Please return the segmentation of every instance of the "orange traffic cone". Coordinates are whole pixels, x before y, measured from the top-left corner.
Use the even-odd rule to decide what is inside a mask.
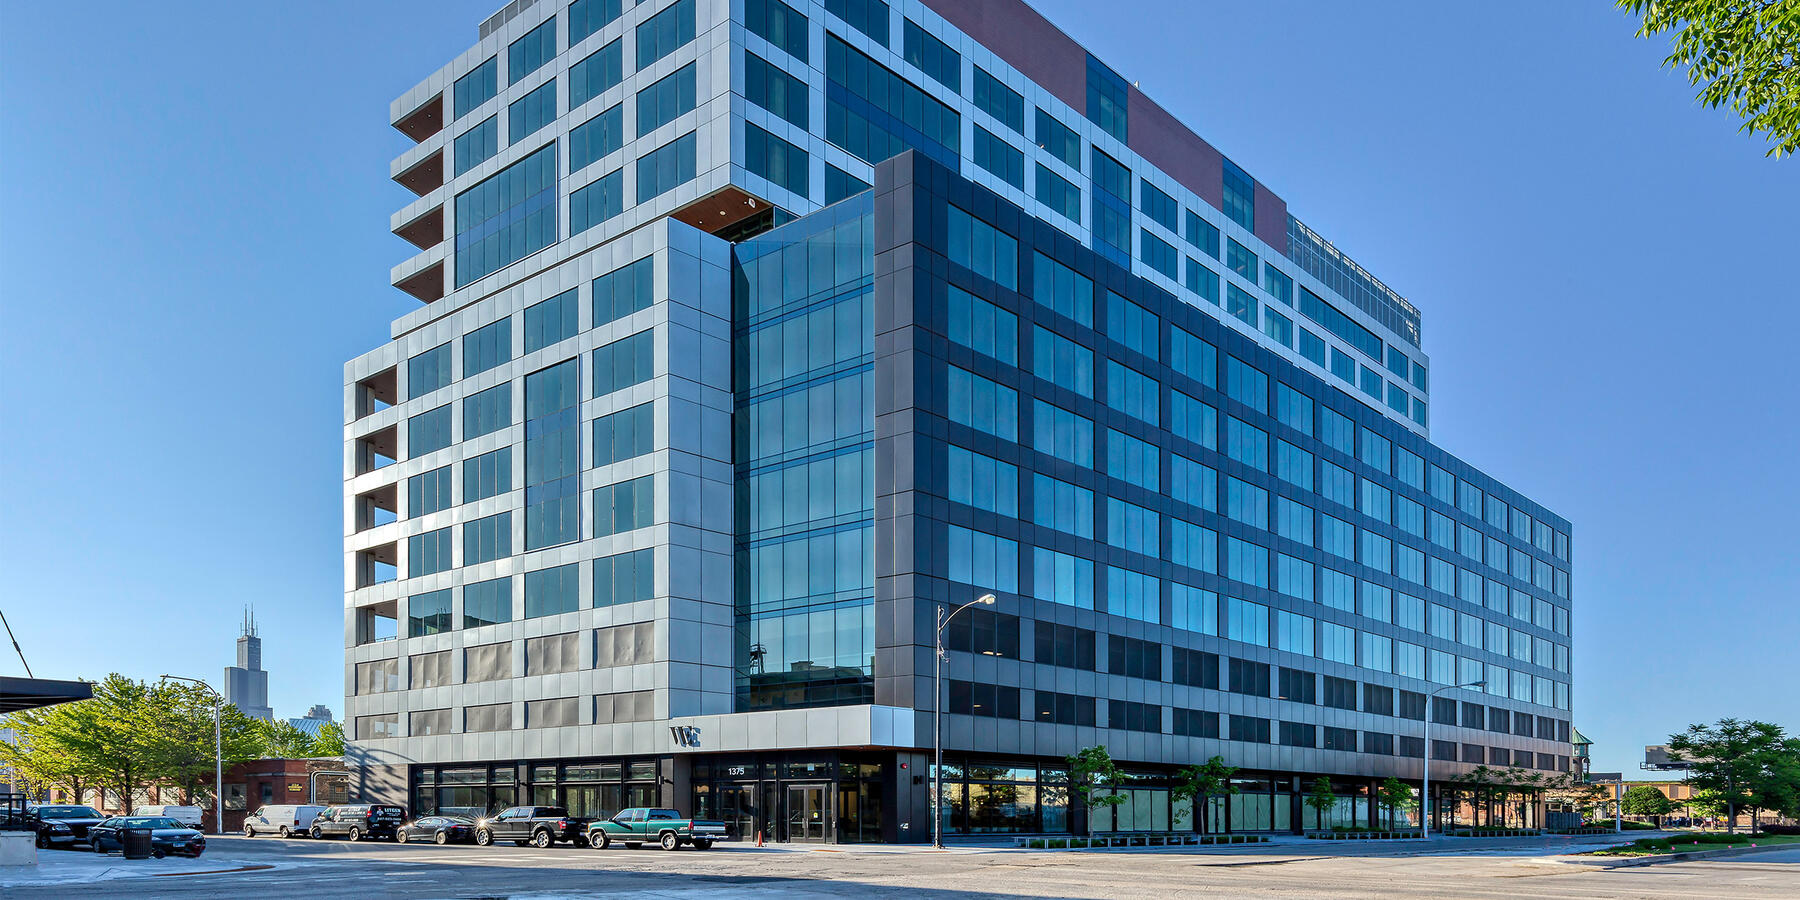
[[[764,843],[762,830],[759,829],[756,834],[756,846],[760,848]]]

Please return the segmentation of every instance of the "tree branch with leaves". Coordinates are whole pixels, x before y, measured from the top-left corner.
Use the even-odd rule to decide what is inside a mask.
[[[1727,107],[1743,120],[1740,132],[1766,137],[1771,146],[1766,155],[1776,157],[1800,152],[1800,0],[1615,0],[1619,9],[1642,20],[1636,36],[1647,38],[1673,32],[1672,52],[1664,59],[1665,68],[1685,69],[1690,84],[1700,88],[1696,99],[1707,108]]]

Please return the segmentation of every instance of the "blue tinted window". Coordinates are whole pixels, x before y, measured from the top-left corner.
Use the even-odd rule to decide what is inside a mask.
[[[1088,468],[1093,467],[1094,426],[1091,420],[1040,400],[1033,400],[1033,447],[1039,451]]]
[[[1276,476],[1310,492],[1314,485],[1314,458],[1312,454],[1286,441],[1277,441]]]
[[[1172,281],[1177,281],[1180,275],[1179,262],[1181,258],[1173,246],[1157,237],[1146,229],[1140,229],[1139,237],[1140,249],[1140,259],[1150,268]]]
[[[1093,284],[1091,280],[1058,261],[1052,259],[1041,252],[1035,252],[1033,263],[1033,299],[1039,304],[1085,326],[1093,325]]]
[[[1139,179],[1139,208],[1150,220],[1162,226],[1172,234],[1179,232],[1179,206],[1173,198],[1146,180]]]
[[[508,492],[512,489],[512,447],[503,447],[468,460],[463,463],[463,502],[467,503]]]
[[[1236,418],[1227,416],[1226,446],[1227,455],[1236,460],[1263,471],[1268,471],[1268,436],[1265,432]]]
[[[1089,54],[1086,58],[1086,117],[1122,143],[1128,143],[1127,86],[1123,78]]]
[[[650,306],[653,302],[654,290],[654,257],[644,257],[612,272],[595,278],[592,283],[593,325],[598,327]]]
[[[1171,366],[1175,371],[1208,387],[1216,387],[1217,351],[1213,345],[1178,327],[1171,327]]]
[[[1128,169],[1097,148],[1092,148],[1093,180],[1094,187],[1091,206],[1094,246],[1103,256],[1123,268],[1130,269],[1132,236],[1130,195],[1131,191],[1131,173]]]
[[[594,560],[593,604],[598,608],[652,599],[655,595],[655,550],[643,549]]]
[[[648,380],[654,375],[654,348],[652,331],[644,331],[600,347],[593,353],[594,381],[594,396],[599,397]]]
[[[1170,519],[1170,535],[1171,547],[1169,558],[1175,564],[1214,574],[1218,574],[1218,534],[1213,530],[1178,519]],[[1216,634],[1216,622],[1213,627]]]
[[[1338,309],[1309,290],[1301,287],[1298,309],[1303,314],[1317,322],[1333,334],[1349,343],[1356,349],[1373,359],[1379,360],[1383,358],[1383,342],[1372,332],[1352,320]]]
[[[408,358],[408,397],[413,398],[423,396],[448,385],[452,381],[451,358],[451,344],[447,343]]]
[[[951,340],[1010,365],[1017,365],[1017,347],[1018,321],[1014,314],[954,286],[949,286],[947,290],[949,326],[948,335]]]
[[[1018,496],[1019,474],[1015,466],[955,445],[946,447],[948,492],[949,500],[1011,517],[1018,515]]]
[[[961,93],[961,58],[959,53],[920,27],[910,19],[905,19],[903,30],[903,57],[907,62],[956,93]]]
[[[655,522],[653,476],[644,476],[632,480],[599,488],[594,491],[595,538],[647,527]]]
[[[1217,449],[1217,414],[1215,408],[1200,401],[1179,390],[1171,390],[1171,404],[1170,431],[1176,435],[1208,449]]]
[[[826,167],[826,195],[825,202],[829,205],[869,189],[871,185],[827,162]]]
[[[745,52],[745,99],[802,129],[809,128],[809,103],[806,83],[753,54]],[[767,0],[777,4],[780,0]]]
[[[1016,239],[954,206],[949,206],[948,213],[947,255],[951,262],[961,265],[1009,289],[1017,290],[1018,262],[1018,248]]]
[[[458,118],[477,108],[497,94],[497,58],[490,58],[457,80],[453,87],[454,116]]]
[[[1190,460],[1178,454],[1171,454],[1170,498],[1212,512],[1217,512],[1217,471],[1211,467]]]
[[[641,137],[681,115],[694,109],[697,101],[696,63],[690,63],[639,91],[636,97],[636,113],[637,135]]]
[[[1083,171],[1081,161],[1081,144],[1077,133],[1041,108],[1036,108],[1036,127],[1037,145],[1078,173]]]
[[[529,572],[525,576],[525,617],[530,618],[572,612],[579,608],[578,586],[579,581],[577,564],[571,564]]]
[[[557,119],[557,102],[556,83],[553,78],[509,106],[509,143],[517,143]]]
[[[1265,414],[1268,410],[1269,380],[1265,373],[1245,363],[1233,356],[1227,356],[1226,384],[1228,395],[1235,399]]]
[[[408,538],[408,554],[407,577],[415,577],[445,571],[452,567],[452,527],[446,527]]]
[[[456,286],[462,287],[554,243],[557,239],[556,178],[556,145],[549,144],[456,197]]]
[[[408,421],[408,458],[415,458],[447,447],[453,442],[451,428],[451,405],[447,404],[410,417]]]
[[[412,596],[407,599],[408,636],[415,637],[446,632],[453,629],[453,621],[451,613],[451,590],[445,589]]]
[[[1226,288],[1226,298],[1225,309],[1233,316],[1253,326],[1257,324],[1259,308],[1259,304],[1255,297],[1240,288],[1234,283],[1227,283]]]
[[[977,65],[973,69],[973,101],[977,107],[992,116],[995,120],[1016,132],[1023,133],[1023,100],[1021,95]]]
[[[524,352],[528,354],[537,350],[573,336],[577,329],[577,289],[571,289],[526,308],[524,315]]]
[[[1255,184],[1248,174],[1228,160],[1223,160],[1223,210],[1227,217],[1251,232],[1255,232]]]
[[[569,72],[570,109],[574,110],[620,83],[623,77],[622,40],[614,40],[572,66]]]
[[[1266,262],[1263,262],[1263,288],[1272,296],[1283,303],[1291,306],[1294,302],[1292,278]]]
[[[1183,237],[1192,246],[1216,259],[1220,257],[1220,233],[1217,227],[1190,210],[1185,212]]]
[[[579,539],[579,499],[577,492],[579,453],[577,361],[570,360],[528,375],[525,382],[526,424],[525,459],[525,550],[535,550]]]
[[[1106,401],[1113,408],[1134,416],[1152,425],[1159,424],[1160,388],[1155,380],[1117,362],[1108,359]]]
[[[594,468],[650,453],[653,448],[654,434],[654,403],[646,403],[600,417],[594,421]]]
[[[801,197],[810,195],[809,176],[810,166],[807,152],[751,123],[745,122],[745,144],[746,148],[745,167],[751,173],[767,179],[772,183]]]
[[[556,21],[554,15],[524,36],[514,41],[508,48],[509,84],[513,84],[540,68],[557,54],[556,34]]]
[[[1087,397],[1093,397],[1094,362],[1092,350],[1035,324],[1032,330],[1032,372],[1047,381]]]
[[[882,46],[888,45],[891,25],[888,4],[880,0],[824,0],[826,10]]]
[[[464,399],[463,428],[463,440],[469,440],[505,428],[511,424],[512,396],[512,383],[507,382],[474,394]]]
[[[690,132],[641,157],[637,162],[637,203],[643,203],[691,180],[696,176],[697,160],[697,147],[695,134]]]
[[[1016,188],[1023,189],[1023,172],[1024,160],[1022,152],[1007,141],[997,137],[977,124],[974,128],[973,154],[975,164],[1004,182]]]
[[[766,40],[803,63],[808,61],[808,30],[806,17],[779,0],[747,0],[745,7],[745,23],[748,30]]]
[[[408,494],[406,512],[408,518],[422,516],[448,508],[454,503],[451,493],[451,466],[445,466],[408,478],[407,483]]]
[[[1094,576],[1093,563],[1089,560],[1038,547],[1033,554],[1034,575],[1032,596],[1040,600],[1085,609],[1094,609]]]
[[[596,161],[620,149],[623,143],[622,103],[604,111],[574,128],[570,134],[570,173],[577,172]]]
[[[952,525],[947,527],[947,575],[950,580],[1009,593],[1016,593],[1018,588],[1019,559],[1017,542],[992,535]]]
[[[1107,291],[1107,334],[1116,341],[1152,359],[1160,359],[1160,319],[1147,309],[1115,293]]]
[[[622,213],[624,207],[623,182],[623,170],[616,170],[570,193],[571,234],[579,234]]]
[[[1330,350],[1330,368],[1333,375],[1346,382],[1354,385],[1356,376],[1356,365],[1355,359],[1333,346]]]
[[[1153,491],[1160,490],[1160,452],[1156,446],[1113,429],[1107,429],[1107,473],[1111,476]]]
[[[1327,365],[1326,346],[1323,340],[1311,332],[1303,328],[1297,330],[1298,350],[1302,356],[1322,368]]]
[[[826,139],[872,165],[913,147],[948,167],[959,168],[960,144],[960,116],[951,108],[829,33],[827,37]]]
[[[1151,576],[1112,566],[1107,566],[1106,611],[1111,614],[1153,623],[1160,622],[1161,581]],[[1111,708],[1116,710],[1128,703],[1126,717],[1109,716],[1110,726],[1157,733],[1161,732],[1161,714],[1160,707],[1115,700],[1110,702]],[[1160,680],[1160,647],[1158,658],[1147,662],[1154,667],[1153,676]]]
[[[1036,199],[1054,212],[1077,224],[1081,222],[1081,194],[1079,189],[1040,163],[1036,167]]]
[[[490,117],[455,138],[453,145],[454,173],[459,176],[498,153],[498,117]]]
[[[947,387],[947,408],[950,421],[986,432],[1009,441],[1017,441],[1018,417],[1018,396],[1016,391],[952,365],[948,370]]]
[[[637,43],[636,47],[635,66],[640,71],[648,68],[651,64],[693,40],[696,34],[696,9],[695,0],[678,0],[670,6],[639,25],[636,32]]]
[[[1185,269],[1184,286],[1202,299],[1215,305],[1220,305],[1220,278],[1218,273],[1190,257],[1185,260]]]
[[[511,318],[504,318],[479,328],[463,337],[463,376],[468,377],[493,368],[511,360]]]
[[[1094,493],[1087,489],[1055,479],[1041,473],[1034,473],[1032,498],[1033,512],[1032,520],[1037,524],[1080,537],[1091,539],[1094,533]]]
[[[462,565],[468,566],[503,558],[511,555],[511,512],[504,512],[472,521],[462,525],[463,543]]]
[[[568,9],[569,44],[572,46],[614,21],[622,14],[622,0],[573,0]]]
[[[1263,311],[1263,330],[1265,334],[1284,347],[1293,347],[1293,324],[1291,319],[1269,307],[1265,307]]]

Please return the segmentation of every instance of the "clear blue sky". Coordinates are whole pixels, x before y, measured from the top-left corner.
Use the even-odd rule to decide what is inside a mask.
[[[1576,724],[1597,741],[1598,769],[1634,771],[1644,746],[1693,721],[1758,716],[1800,731],[1800,695],[1783,676],[1800,641],[1800,556],[1791,533],[1800,497],[1794,334],[1800,333],[1800,161],[1769,161],[1727,114],[1697,109],[1685,84],[1607,3],[1548,0],[1520,5],[1119,0],[1100,18],[1086,0],[1038,0],[1042,11],[1286,199],[1291,210],[1421,307],[1433,374],[1434,440],[1575,522]],[[277,714],[342,703],[341,363],[385,339],[390,319],[417,307],[385,279],[411,248],[387,232],[387,218],[409,195],[385,176],[406,139],[386,126],[387,102],[469,45],[499,0],[397,0],[379,3],[8,3],[0,11],[0,604],[40,676],[189,674],[215,679],[230,659],[242,605],[256,604]],[[21,672],[9,652],[0,673]]]

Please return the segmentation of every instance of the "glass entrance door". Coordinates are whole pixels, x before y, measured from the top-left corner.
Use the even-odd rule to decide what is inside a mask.
[[[828,785],[791,785],[786,787],[786,840],[798,842],[824,842],[830,840],[828,800]]]

